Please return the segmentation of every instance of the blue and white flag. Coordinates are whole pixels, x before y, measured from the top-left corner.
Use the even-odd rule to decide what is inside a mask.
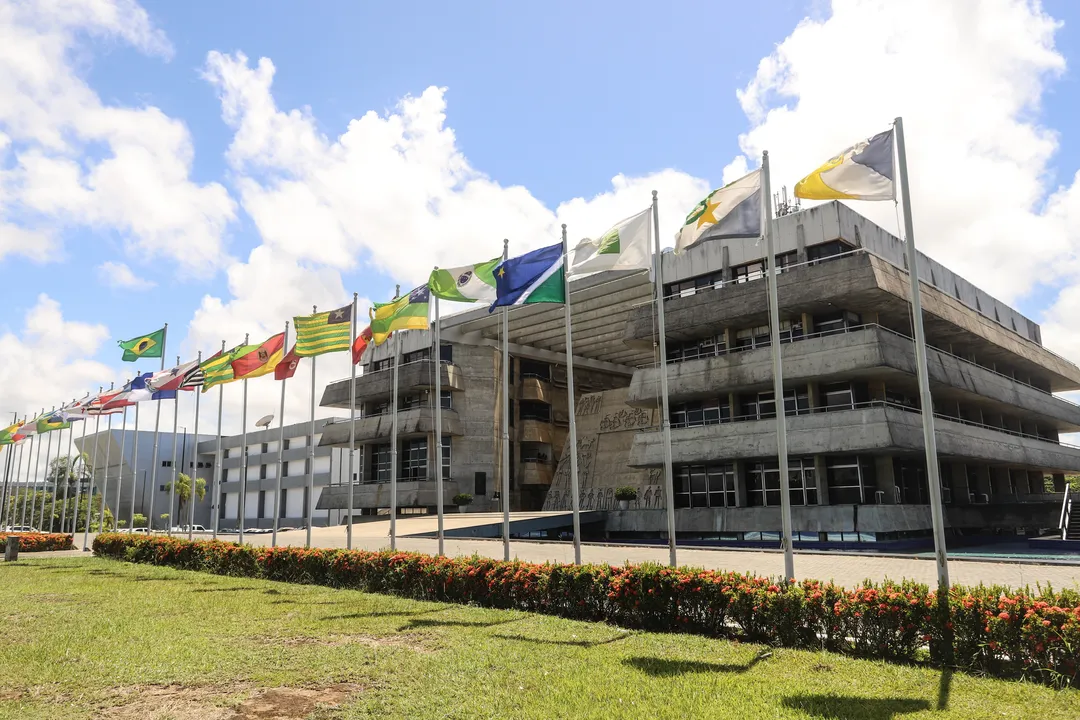
[[[509,258],[498,265],[494,272],[496,283],[496,299],[489,309],[489,313],[497,307],[541,303],[562,303],[566,301],[564,283],[564,257],[562,243],[539,249],[518,257]]]

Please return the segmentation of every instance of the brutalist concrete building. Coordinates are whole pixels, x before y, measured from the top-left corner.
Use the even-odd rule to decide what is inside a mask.
[[[665,507],[674,501],[680,537],[705,541],[773,541],[778,537],[780,496],[766,294],[764,244],[753,239],[706,242],[681,255],[663,254],[675,497],[664,491],[655,310],[648,273],[601,273],[571,283],[577,406],[581,508],[604,513],[603,533],[609,537],[662,537],[666,532]],[[855,212],[836,202],[779,218],[777,243],[782,342],[794,528],[797,542],[919,542],[931,528],[903,243]],[[1080,431],[1080,408],[1054,394],[1080,388],[1080,368],[1042,347],[1039,325],[926,256],[918,259],[947,526],[952,536],[1027,533],[1057,526],[1065,473],[1080,469],[1080,450],[1059,442],[1061,433]],[[510,311],[509,334],[514,363],[512,479],[515,509],[570,509],[562,306],[533,305]],[[498,507],[491,500],[499,479],[499,316],[482,308],[443,318],[443,432],[449,443],[447,497],[461,490],[478,496],[478,509]],[[399,389],[401,505],[435,506],[426,455],[432,441],[430,335],[408,333]],[[356,385],[366,415],[357,425],[357,441],[365,444],[365,483],[387,476],[391,355],[388,346],[377,350]],[[359,493],[358,508],[388,507],[388,488],[372,487]],[[348,407],[348,380],[327,387],[323,405]],[[622,484],[637,487],[639,499],[622,511],[612,495]],[[327,428],[323,442],[347,443],[347,428]]]

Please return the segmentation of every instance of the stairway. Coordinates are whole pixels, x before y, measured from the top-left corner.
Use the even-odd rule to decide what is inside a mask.
[[[1066,530],[1065,539],[1068,540],[1080,540],[1080,512],[1077,512],[1080,508],[1078,508],[1071,511]]]

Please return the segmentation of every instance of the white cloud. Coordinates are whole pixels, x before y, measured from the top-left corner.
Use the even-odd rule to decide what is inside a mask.
[[[151,106],[135,108],[106,105],[85,82],[81,56],[83,34],[104,40],[121,40],[146,53],[168,58],[173,50],[162,32],[153,26],[145,10],[131,0],[52,0],[30,3],[0,0],[0,141],[0,212],[0,230],[10,226],[51,240],[34,249],[35,260],[56,259],[61,246],[55,239],[67,228],[80,227],[119,232],[130,252],[142,259],[158,256],[174,259],[187,272],[207,273],[223,262],[223,234],[235,215],[235,204],[221,183],[198,184],[190,179],[194,150],[186,125]],[[6,252],[26,246],[0,239],[0,258]]]
[[[793,182],[851,143],[887,128],[895,116],[903,115],[908,148],[916,238],[922,249],[993,294],[1012,301],[1049,282],[1075,283],[1077,214],[1063,212],[1075,191],[1053,187],[1049,164],[1058,146],[1056,133],[1039,122],[1040,101],[1050,82],[1062,73],[1066,63],[1053,44],[1058,24],[1034,0],[986,0],[975,2],[836,0],[825,20],[805,20],[758,65],[757,74],[737,96],[753,127],[740,138],[740,147],[755,167],[763,150],[770,152],[774,189]],[[852,207],[895,232],[897,223],[891,203],[852,203]]]
[[[145,290],[155,287],[156,283],[136,275],[126,264],[121,262],[107,261],[97,267],[98,280],[101,284],[111,287],[138,291]]]

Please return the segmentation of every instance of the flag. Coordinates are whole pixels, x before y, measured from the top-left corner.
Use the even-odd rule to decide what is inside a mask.
[[[373,333],[370,325],[358,334],[352,348],[352,358],[353,364],[358,364],[364,352],[373,338]]]
[[[499,264],[495,273],[497,281],[497,300],[489,307],[489,313],[497,307],[538,303],[565,303],[565,297],[563,272],[564,264],[564,256],[561,243],[533,251],[524,255],[508,259]]]
[[[277,366],[274,370],[275,380],[285,380],[293,377],[301,359],[296,352],[296,345],[294,345]]]
[[[86,406],[86,414],[90,416],[96,416],[107,415],[117,413],[122,411],[122,406],[130,403],[120,400],[122,404],[114,407],[109,407],[109,403],[115,400],[120,393],[120,390],[110,390],[95,395],[88,400]]]
[[[233,352],[231,363],[235,379],[245,379],[259,377],[272,372],[282,360],[285,337],[284,333],[278,333],[260,344],[242,346]]]
[[[233,350],[218,353],[212,357],[202,362],[200,368],[205,376],[202,388],[203,393],[215,386],[235,380],[231,363]]]
[[[197,363],[184,375],[179,390],[192,391],[203,386],[205,380],[205,376],[201,364]]]
[[[370,313],[371,317],[370,329],[374,343],[380,346],[395,331],[429,329],[428,317],[430,293],[427,284],[414,289],[407,295],[386,303],[375,303]]]
[[[295,350],[298,357],[310,357],[326,353],[349,350],[352,338],[351,334],[352,304],[335,310],[306,316],[294,317],[296,336]]]
[[[841,152],[798,182],[795,186],[794,193],[797,198],[820,200],[837,199],[876,200],[895,200],[895,176],[893,151],[894,133],[891,129],[857,143]]]
[[[761,171],[758,169],[712,192],[692,209],[676,236],[675,251],[681,252],[700,241],[707,239],[756,237],[761,235]]]
[[[117,342],[124,351],[122,360],[132,362],[142,358],[159,358],[163,356],[165,327],[152,333],[134,338],[130,340]]]
[[[186,377],[200,365],[195,361],[190,361],[169,369],[153,373],[146,381],[148,388],[153,392],[152,399],[158,400],[163,399],[175,399],[177,392],[181,387]]]
[[[496,285],[494,273],[496,267],[501,261],[501,257],[483,263],[455,268],[434,270],[430,276],[428,286],[432,294],[439,298],[459,302],[493,302],[496,298]]]
[[[0,430],[0,445],[14,444],[26,436],[19,431],[24,426],[24,423],[17,422],[5,428]]]
[[[582,239],[574,249],[569,272],[570,276],[600,271],[647,269],[653,264],[650,249],[651,207],[618,223],[597,239]]]
[[[43,433],[51,431],[67,429],[71,427],[70,422],[65,422],[61,415],[53,413],[38,419],[36,427],[38,433]]]

